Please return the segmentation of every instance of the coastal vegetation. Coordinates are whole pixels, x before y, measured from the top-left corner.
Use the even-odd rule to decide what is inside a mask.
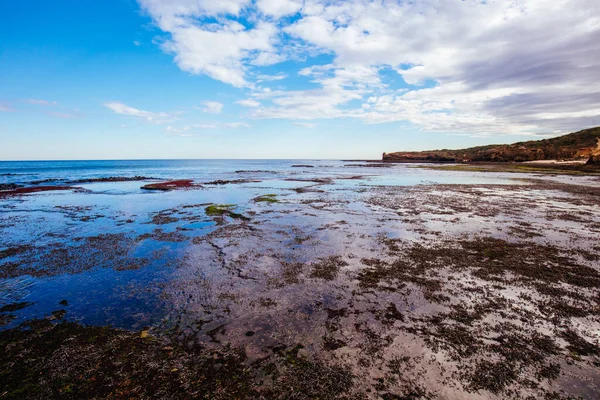
[[[557,160],[580,161],[586,162],[591,159],[591,163],[595,163],[595,157],[600,157],[600,127],[596,127],[553,138],[534,141],[521,142],[507,145],[488,145],[456,150],[435,150],[415,152],[401,152],[383,153],[382,161],[399,162],[519,162],[543,160]]]

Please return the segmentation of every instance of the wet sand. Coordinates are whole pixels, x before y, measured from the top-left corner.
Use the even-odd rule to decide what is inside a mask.
[[[91,192],[34,194],[6,199],[1,204],[0,288],[3,294],[1,306],[0,398],[96,397],[355,399],[400,399],[599,398],[600,392],[600,182],[596,177],[544,177],[525,174],[496,174],[497,182],[476,174],[457,184],[435,183],[398,186],[391,176],[304,174],[273,180],[262,179],[269,171],[246,171],[243,180],[205,182],[130,196],[128,206],[115,207],[111,196],[155,182],[95,182],[81,187]]]

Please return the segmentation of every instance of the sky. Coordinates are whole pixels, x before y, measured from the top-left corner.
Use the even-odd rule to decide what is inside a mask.
[[[379,159],[383,152],[452,148],[540,139],[600,125],[600,0],[343,0],[53,0],[0,0],[0,160],[60,159],[259,158]]]

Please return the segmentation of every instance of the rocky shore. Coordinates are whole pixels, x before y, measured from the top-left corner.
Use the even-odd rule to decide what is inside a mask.
[[[356,399],[494,399],[498,398],[591,399],[600,397],[600,245],[600,182],[594,177],[520,175],[509,183],[378,185],[361,175],[321,175],[297,176],[273,182],[249,180],[201,185],[158,183],[169,190],[143,191],[140,203],[164,205],[149,211],[130,211],[89,205],[90,193],[68,194],[23,210],[39,197],[10,197],[1,204],[0,283],[14,295],[13,301],[0,304],[0,398],[59,398]],[[215,202],[229,193],[247,196],[235,202]],[[18,229],[28,232],[29,241],[8,235]],[[33,294],[37,284],[43,296],[19,296],[24,287]],[[42,231],[50,219],[61,217],[49,232]]]

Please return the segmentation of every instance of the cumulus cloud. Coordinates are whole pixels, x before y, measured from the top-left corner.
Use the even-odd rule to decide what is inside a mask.
[[[183,70],[196,74],[205,74],[217,80],[239,87],[247,86],[245,75],[246,68],[245,61],[256,57],[258,52],[274,52],[273,42],[277,33],[275,25],[265,21],[258,21],[251,29],[232,18],[220,18],[224,16],[237,16],[243,8],[249,4],[249,0],[175,0],[171,1],[155,0],[140,0],[140,4],[151,16],[159,28],[170,35],[161,45],[165,51],[174,54],[177,65]],[[216,17],[205,23],[198,23],[198,18]]]
[[[482,135],[504,133],[562,133],[600,123],[600,56],[600,3],[596,0],[514,0],[498,1],[426,0],[409,2],[398,0],[256,0],[229,0],[216,2],[208,0],[139,0],[166,36],[161,48],[173,55],[180,68],[198,74],[204,74],[234,86],[248,88],[252,99],[262,103],[251,111],[254,118],[287,118],[297,120],[328,118],[355,118],[368,123],[407,121],[429,130]],[[309,79],[313,85],[305,90],[279,88],[270,92],[261,91],[261,74],[250,74],[249,70],[309,54],[331,57],[329,64],[307,64],[299,72],[300,76]]]
[[[131,107],[119,102],[112,102],[104,104],[104,106],[112,111],[117,114],[140,118],[148,121],[154,123],[162,123],[170,121],[172,119],[172,115],[168,113],[162,112],[153,112],[141,110]]]
[[[245,107],[249,107],[253,108],[260,107],[261,105],[261,103],[255,100],[249,99],[244,99],[246,100],[242,100],[235,102]]]
[[[221,113],[224,106],[222,103],[215,101],[206,101],[202,102],[203,106],[198,109],[206,113],[219,114]]]
[[[249,4],[251,0],[221,0],[217,1],[211,0],[174,0],[170,1],[160,0],[143,0],[139,2],[153,15],[170,17],[184,17],[188,16],[199,17],[204,15],[211,16],[216,16],[222,14],[238,14],[242,8]]]
[[[302,1],[296,0],[257,0],[256,3],[258,10],[265,14],[276,18],[280,18],[284,16],[297,13],[302,7]]]

